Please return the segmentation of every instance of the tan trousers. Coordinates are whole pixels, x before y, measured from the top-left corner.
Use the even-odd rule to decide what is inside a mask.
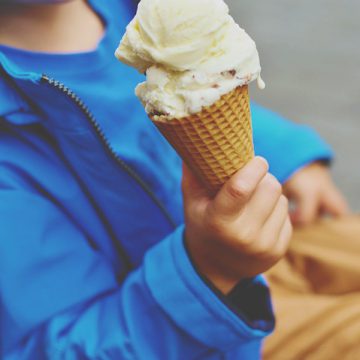
[[[295,231],[294,238],[287,256],[270,271],[267,276],[272,293],[277,322],[276,330],[268,339],[265,344],[264,359],[269,360],[360,360],[360,216],[356,216],[334,221],[327,220],[308,228]]]

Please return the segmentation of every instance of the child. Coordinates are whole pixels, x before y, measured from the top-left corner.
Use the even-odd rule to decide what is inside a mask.
[[[286,200],[277,181],[268,172],[267,162],[257,157],[228,182],[214,199],[209,199],[192,176],[185,168],[183,182],[184,202],[180,190],[181,166],[179,159],[153,127],[132,92],[141,77],[118,63],[112,54],[134,10],[131,0],[83,1],[22,0],[0,5],[0,167],[0,321],[1,359],[77,358],[126,359],[258,358],[260,353],[261,340],[273,329],[274,321],[267,288],[260,274],[276,263],[286,250],[291,233]],[[298,169],[316,160],[328,160],[332,152],[309,128],[292,125],[254,104],[253,111],[256,150],[269,160],[272,172],[281,182],[287,179]]]

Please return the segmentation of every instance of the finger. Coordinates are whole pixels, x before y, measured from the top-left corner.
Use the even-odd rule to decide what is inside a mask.
[[[274,209],[277,204],[279,199],[282,194],[282,187],[281,185],[274,176],[268,173],[260,182],[253,195],[248,202],[246,211],[251,217],[251,221],[256,228],[262,227],[272,213]]]
[[[236,173],[222,188],[215,197],[212,203],[213,211],[219,216],[229,217],[238,215],[241,210],[252,195],[258,185],[267,173],[269,166],[266,160],[260,157],[255,157],[243,168]]]
[[[286,253],[290,243],[293,233],[293,228],[290,220],[288,216],[279,234],[278,240],[274,246],[273,250],[275,255],[276,256],[280,259]]]
[[[311,223],[317,219],[319,213],[319,209],[320,205],[318,194],[313,194],[308,192],[306,193],[302,193],[301,196],[296,196],[296,207],[294,212],[292,215],[292,219],[294,224],[304,226],[302,225],[307,225]]]
[[[281,195],[277,202],[275,207],[273,211],[264,225],[262,229],[262,233],[261,237],[262,241],[266,242],[266,244],[261,244],[259,245],[270,247],[275,246],[275,245],[279,238],[285,223],[289,219],[288,212],[288,202],[287,198],[283,195]]]
[[[182,188],[185,203],[191,199],[193,200],[205,197],[207,197],[207,192],[203,185],[196,177],[192,172],[187,166],[184,162],[183,165]]]
[[[336,188],[332,188],[331,190],[326,192],[326,196],[323,196],[321,207],[323,212],[327,213],[336,217],[346,215],[350,213],[350,210],[348,205],[346,201],[342,195]]]

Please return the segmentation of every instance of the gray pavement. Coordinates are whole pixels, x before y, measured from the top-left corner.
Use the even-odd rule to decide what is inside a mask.
[[[232,14],[237,21],[252,37],[256,42],[260,53],[263,71],[263,77],[267,84],[265,92],[252,87],[252,97],[258,102],[279,112],[292,120],[313,126],[332,146],[336,153],[333,171],[336,182],[348,198],[354,210],[360,211],[360,16],[360,0],[354,0],[304,0],[295,2],[286,0],[256,1],[227,0]]]

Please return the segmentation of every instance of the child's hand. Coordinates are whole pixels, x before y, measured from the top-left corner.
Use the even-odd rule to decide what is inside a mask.
[[[316,162],[300,170],[288,181],[284,184],[284,194],[293,202],[295,207],[291,214],[291,218],[294,225],[306,225],[316,220],[321,214],[328,214],[332,216],[339,216],[346,215],[349,211],[347,203],[340,192],[336,187],[332,180],[328,167],[319,162]]]
[[[252,277],[266,271],[276,263],[286,252],[292,232],[291,223],[288,214],[288,201],[282,193],[281,185],[272,175],[268,174],[268,163],[263,159],[257,157],[238,172],[224,185],[214,199],[209,198],[204,189],[186,167],[184,167],[183,186],[185,213],[185,240],[192,259],[198,270],[206,277],[221,291],[226,294],[242,279]]]

